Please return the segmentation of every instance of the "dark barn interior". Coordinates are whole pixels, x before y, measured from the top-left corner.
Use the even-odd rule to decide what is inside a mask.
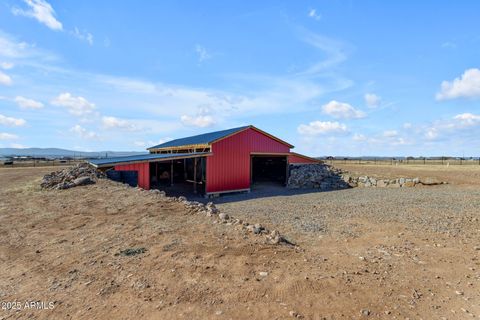
[[[251,177],[252,183],[266,183],[264,182],[277,183],[285,186],[287,175],[287,156],[282,156],[260,155],[258,156],[252,156],[251,163],[252,164],[251,171]]]
[[[151,188],[166,190],[171,195],[177,194],[192,193],[190,192],[202,194],[205,193],[205,175],[206,161],[204,157],[197,158],[191,158],[161,162],[154,162],[150,163],[150,180]]]

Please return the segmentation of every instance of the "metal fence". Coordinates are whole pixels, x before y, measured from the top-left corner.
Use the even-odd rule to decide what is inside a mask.
[[[413,159],[398,159],[394,158],[368,159],[356,159],[352,158],[342,159],[336,158],[338,159],[322,159],[325,163],[330,164],[340,164],[373,165],[438,165],[442,165],[446,166],[455,165],[480,165],[480,159],[430,159],[426,158],[422,159],[417,158]]]
[[[47,167],[64,166],[68,166],[83,162],[85,160],[62,160],[57,159],[53,160],[26,160],[14,161],[0,161],[0,168],[8,168],[29,167]]]

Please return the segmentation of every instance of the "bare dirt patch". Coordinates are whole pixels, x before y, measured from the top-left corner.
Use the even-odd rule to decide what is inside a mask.
[[[441,190],[440,196],[417,197],[402,190],[378,190],[368,189],[298,194],[252,199],[234,198],[217,206],[236,217],[244,216],[286,233],[300,244],[299,251],[291,247],[266,244],[262,238],[224,224],[215,223],[205,215],[189,215],[183,205],[103,179],[96,184],[65,190],[44,191],[37,186],[44,169],[0,169],[0,301],[52,301],[56,307],[46,310],[0,310],[0,318],[13,319],[245,319],[291,319],[295,317],[314,319],[410,318],[459,319],[479,316],[480,252],[479,221],[480,194],[477,189],[448,186],[431,187]],[[438,224],[438,229],[426,227],[431,223]],[[431,203],[445,196],[444,202]],[[429,204],[435,205],[432,210],[427,210]]]

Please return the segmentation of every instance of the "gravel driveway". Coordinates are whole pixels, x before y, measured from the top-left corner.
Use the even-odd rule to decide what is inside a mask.
[[[479,229],[480,207],[480,192],[479,188],[443,185],[432,187],[398,188],[358,188],[327,192],[320,192],[316,190],[290,190],[280,187],[260,187],[248,194],[242,194],[226,196],[217,199],[216,203],[219,209],[233,216],[251,221],[257,221],[281,229],[283,232],[308,236],[314,236],[324,234],[332,234],[350,236],[357,236],[360,229],[365,228],[357,228],[358,223],[400,223],[408,230],[428,230],[436,232],[443,232],[455,235],[464,232]]]

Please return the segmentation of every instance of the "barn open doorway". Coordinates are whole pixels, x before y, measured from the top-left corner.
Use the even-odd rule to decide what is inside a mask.
[[[251,155],[251,181],[252,185],[267,184],[286,185],[288,163],[287,156],[265,155]]]
[[[188,158],[154,162],[150,163],[150,184],[152,189],[158,189],[166,191],[168,195],[173,196],[195,194],[205,194],[205,175],[206,159],[203,157],[192,157]]]

